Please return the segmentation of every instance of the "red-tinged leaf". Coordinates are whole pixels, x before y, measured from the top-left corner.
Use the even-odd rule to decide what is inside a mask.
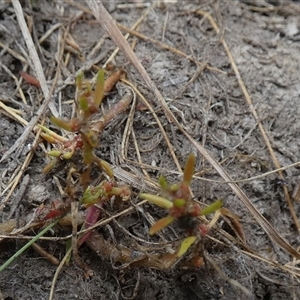
[[[99,219],[101,215],[101,209],[97,206],[93,205],[95,206],[88,207],[86,211],[86,216],[85,221],[82,227],[82,229],[86,229],[94,225]],[[90,231],[86,233],[78,240],[78,246],[80,247],[90,236],[92,232],[93,231]]]
[[[198,227],[198,228],[200,232],[201,236],[204,236],[202,237],[206,236],[209,230],[209,227],[205,224],[200,224]]]
[[[203,257],[202,257],[198,255],[194,257],[189,261],[189,263],[191,266],[192,267],[196,267],[196,268],[200,267],[204,264],[204,260]]]
[[[187,159],[185,166],[183,180],[183,182],[187,184],[187,185],[191,185],[190,184],[192,180],[192,177],[194,172],[196,159],[195,155],[192,152]]]
[[[33,76],[23,71],[20,71],[19,73],[24,80],[28,83],[37,87],[40,87],[40,83],[39,80],[38,80]]]
[[[150,228],[149,233],[151,235],[155,234],[156,233],[169,225],[176,219],[170,215],[166,217],[159,220]]]
[[[105,73],[103,69],[100,69],[97,75],[96,82],[95,90],[94,95],[94,103],[96,107],[99,107],[101,104],[104,97],[104,91],[105,77]]]
[[[44,221],[61,216],[66,213],[69,209],[69,205],[61,200],[59,199],[54,200],[54,201],[47,205],[42,204],[36,209],[35,213],[38,220]]]
[[[225,208],[221,208],[221,215],[225,217],[229,218],[231,224],[234,230],[241,240],[246,244],[246,240],[244,232],[242,225],[239,220],[240,218],[229,210]]]

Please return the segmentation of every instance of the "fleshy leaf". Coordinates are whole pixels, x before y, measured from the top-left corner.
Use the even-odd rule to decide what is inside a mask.
[[[151,235],[155,234],[156,233],[166,227],[170,224],[175,220],[175,218],[169,215],[168,216],[159,220],[150,228],[149,233]]]
[[[69,122],[67,122],[61,119],[54,116],[51,116],[50,119],[51,122],[58,127],[59,127],[68,131],[71,131],[71,123]]]
[[[100,69],[97,75],[96,82],[95,90],[94,95],[94,103],[96,107],[99,107],[101,104],[102,100],[104,96],[104,82],[105,84],[104,70],[102,69]]]
[[[94,155],[94,163],[96,163],[99,167],[103,169],[110,178],[112,178],[114,175],[113,171],[110,166],[107,162],[99,158],[98,156]]]
[[[174,206],[177,207],[183,207],[187,203],[185,199],[175,199],[173,202]]]
[[[100,217],[101,215],[101,210],[98,206],[94,205],[92,206],[87,208],[86,213],[86,215],[84,223],[81,229],[86,229],[90,227],[96,223]],[[78,241],[78,247],[79,247],[88,239],[92,232],[93,231],[89,231],[82,236],[80,238]]]
[[[78,90],[81,91],[82,89],[82,84],[83,76],[84,76],[83,72],[81,72],[77,75],[76,80],[76,85]]]
[[[57,150],[50,150],[52,151],[48,151],[47,154],[50,156],[54,157],[58,157],[63,153],[61,151]]]
[[[182,181],[188,185],[190,185],[194,171],[195,167],[195,163],[196,159],[195,155],[192,152],[187,159],[185,166],[183,179],[184,180]]]
[[[80,108],[83,112],[87,112],[89,109],[88,101],[86,97],[84,96],[80,96],[79,99],[79,106]]]
[[[170,192],[174,192],[178,191],[179,187],[179,185],[177,184],[173,184],[169,186],[169,190]]]
[[[57,161],[56,159],[52,159],[43,169],[43,173],[47,173],[51,171],[55,166],[57,162]]]
[[[207,215],[213,213],[222,207],[223,203],[223,201],[222,200],[218,200],[216,201],[210,205],[205,208],[201,210],[200,215]]]
[[[180,257],[184,255],[195,241],[197,240],[197,237],[195,236],[190,236],[186,238],[182,241],[182,242],[180,246],[180,248],[177,254],[178,257]]]
[[[42,137],[45,138],[48,142],[47,137],[53,138],[49,142],[53,143],[57,141],[64,142],[68,140],[68,139],[55,133],[55,132],[44,126],[40,125],[37,126],[39,127],[46,133],[41,133]]]
[[[173,207],[173,203],[171,201],[159,196],[150,194],[149,194],[144,193],[140,194],[140,197],[147,200],[152,203],[159,206],[164,208],[169,209],[172,207]]]
[[[169,186],[167,181],[165,177],[161,175],[160,176],[158,180],[158,182],[162,190],[167,190],[168,186]]]
[[[80,202],[85,205],[89,206],[98,202],[100,197],[103,196],[103,190],[100,185],[95,187],[90,187],[90,186],[86,189]]]
[[[114,175],[113,171],[107,162],[103,160],[100,160],[100,164],[103,169],[110,178],[112,178]]]
[[[74,152],[75,151],[67,151],[69,152],[65,152],[61,157],[62,159],[66,159],[67,160],[71,158],[73,156]]]
[[[43,133],[41,133],[42,138],[46,140],[48,142],[52,144],[56,143],[57,141],[55,138],[50,135],[46,133],[41,132]]]

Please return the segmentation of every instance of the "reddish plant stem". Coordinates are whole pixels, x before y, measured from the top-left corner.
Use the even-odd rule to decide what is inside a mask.
[[[97,205],[99,206],[94,205],[86,209],[86,216],[85,221],[83,225],[83,229],[86,229],[94,225],[99,219],[101,215],[101,211],[100,204]],[[80,247],[90,236],[92,232],[93,231],[90,231],[86,233],[78,240],[78,247]]]

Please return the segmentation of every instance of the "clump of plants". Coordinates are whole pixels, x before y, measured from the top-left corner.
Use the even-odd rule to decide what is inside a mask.
[[[61,199],[53,200],[50,204],[42,205],[36,209],[30,222],[22,230],[27,230],[31,228],[42,226],[49,221],[57,220],[52,223],[56,224],[59,218],[72,211],[74,220],[76,220],[76,209],[80,203],[86,210],[85,218],[82,229],[86,229],[92,226],[97,222],[101,215],[102,204],[114,197],[126,200],[130,197],[131,191],[128,186],[117,183],[114,179],[113,171],[107,162],[96,155],[96,149],[99,145],[99,138],[106,124],[119,113],[126,108],[129,103],[121,100],[117,106],[113,106],[104,118],[100,120],[99,124],[91,124],[93,118],[99,111],[103,100],[105,96],[113,87],[123,73],[122,69],[114,72],[105,80],[105,72],[101,69],[97,74],[94,86],[88,81],[84,80],[83,73],[79,74],[76,79],[76,116],[67,121],[63,119],[52,116],[50,120],[53,124],[62,130],[69,132],[68,138],[58,134],[44,126],[40,126],[43,131],[41,135],[44,139],[52,144],[52,149],[47,153],[51,160],[44,169],[44,173],[54,173],[62,167],[67,166],[67,175],[65,193]],[[72,240],[73,255],[76,261],[84,270],[84,266],[76,255],[76,249],[89,238],[91,231],[81,235],[78,241],[76,232],[77,228],[77,224],[72,219],[73,231],[73,237],[75,244]],[[9,260],[2,268],[3,269],[13,260]],[[95,180],[95,174],[103,180]],[[94,169],[102,170],[102,175]],[[27,247],[34,242],[30,242],[25,246]]]
[[[72,240],[73,258],[78,265],[86,271],[87,277],[92,273],[80,259],[76,249],[86,241],[91,249],[114,261],[125,265],[140,266],[164,270],[168,270],[183,258],[192,245],[196,245],[191,253],[191,258],[184,261],[191,262],[193,267],[202,265],[202,257],[197,247],[208,232],[209,227],[199,218],[218,211],[223,203],[219,200],[203,209],[192,198],[190,187],[195,166],[195,156],[190,154],[186,162],[182,181],[176,184],[169,184],[163,175],[158,179],[161,190],[160,196],[142,193],[140,197],[167,210],[168,215],[155,223],[150,229],[149,235],[153,235],[176,221],[186,233],[186,237],[182,240],[179,249],[174,253],[163,252],[159,253],[150,247],[148,254],[143,247],[136,244],[136,249],[132,249],[122,245],[116,245],[108,241],[97,231],[88,231],[77,238],[77,231],[76,216],[79,204],[86,209],[85,218],[81,229],[87,229],[96,224],[102,214],[103,204],[113,198],[125,200],[131,197],[131,189],[126,185],[121,184],[115,181],[113,172],[108,163],[96,154],[96,150],[99,145],[99,139],[104,128],[111,118],[125,108],[127,104],[121,100],[116,107],[112,107],[98,125],[94,123],[93,117],[98,113],[104,97],[121,76],[122,72],[117,71],[105,80],[104,70],[99,70],[94,85],[84,79],[83,74],[79,74],[76,79],[76,116],[69,120],[53,117],[49,119],[55,126],[68,133],[68,138],[60,135],[46,127],[42,126],[42,137],[52,144],[52,149],[47,153],[51,160],[44,169],[45,173],[55,174],[62,166],[67,168],[65,195],[60,199],[53,200],[49,205],[42,205],[36,209],[33,220],[39,224],[44,224],[50,220],[56,219],[72,211],[72,223],[73,229]]]

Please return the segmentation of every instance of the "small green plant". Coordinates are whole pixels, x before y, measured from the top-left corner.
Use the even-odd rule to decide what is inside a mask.
[[[113,87],[123,73],[123,70],[118,70],[105,80],[104,75],[104,70],[100,70],[96,78],[94,89],[88,81],[84,81],[82,72],[76,79],[77,97],[76,108],[77,116],[69,120],[65,120],[51,116],[50,120],[53,124],[62,129],[72,133],[71,138],[64,137],[44,126],[39,126],[43,129],[42,137],[53,145],[52,151],[47,152],[51,159],[44,169],[44,173],[55,172],[55,167],[58,167],[62,161],[71,162],[70,167],[67,173],[67,185],[65,190],[66,194],[60,199],[55,199],[49,204],[42,204],[35,211],[32,219],[30,223],[24,227],[28,228],[42,226],[46,223],[52,222],[47,227],[27,244],[4,264],[0,268],[0,272],[6,268],[12,261],[34,242],[38,240],[47,230],[55,225],[66,214],[71,211],[72,202],[79,201],[86,209],[86,214],[83,226],[83,229],[87,229],[96,223],[101,216],[101,207],[104,202],[114,197],[124,200],[128,199],[132,193],[128,186],[118,184],[114,179],[113,172],[108,163],[96,155],[95,151],[99,143],[99,136],[109,121],[128,106],[130,102],[121,100],[117,105],[112,107],[98,125],[91,126],[91,119],[98,111],[104,97]],[[100,167],[107,175],[109,179],[96,184],[93,181],[91,174],[94,171],[93,166]],[[91,231],[82,235],[75,245],[72,245],[73,250],[78,247],[89,238]],[[73,173],[79,174],[79,184],[81,188],[76,187],[71,184],[71,178]],[[74,259],[79,266],[84,266],[76,255],[77,251],[74,251]]]
[[[83,72],[77,76],[76,82],[78,98],[76,103],[77,107],[77,116],[67,121],[61,119],[53,116],[49,120],[58,127],[67,131],[75,133],[73,139],[68,140],[54,133],[46,127],[41,128],[45,131],[42,135],[46,140],[56,145],[56,147],[47,153],[48,155],[55,158],[44,169],[45,173],[51,170],[58,160],[67,160],[72,158],[77,149],[82,149],[83,163],[88,166],[94,163],[103,168],[110,177],[114,176],[112,170],[106,162],[95,155],[94,150],[98,145],[98,138],[97,133],[90,129],[90,121],[92,116],[97,113],[104,97],[104,86],[105,82],[104,75],[104,70],[101,69],[97,74],[95,87],[93,90],[89,81],[83,81]]]
[[[79,200],[82,205],[87,208],[86,218],[84,226],[85,229],[95,224],[100,216],[100,205],[113,197],[118,197],[124,200],[128,199],[131,194],[130,187],[123,185],[118,185],[113,177],[113,172],[108,163],[95,154],[95,150],[99,144],[99,135],[101,132],[91,129],[91,118],[97,113],[105,95],[113,86],[120,77],[123,72],[118,71],[114,73],[105,82],[104,71],[101,69],[97,74],[94,89],[88,81],[84,81],[82,73],[77,76],[76,81],[77,92],[76,111],[77,115],[73,118],[69,120],[64,120],[53,116],[49,119],[53,124],[62,129],[73,133],[73,137],[69,139],[64,138],[46,127],[42,127],[43,131],[43,138],[54,145],[53,149],[47,153],[52,158],[43,171],[47,173],[51,171],[62,161],[72,161],[72,167],[69,171],[67,182],[66,192],[72,201]],[[65,204],[57,200],[49,206],[40,208],[37,214],[45,220],[60,216],[67,208]],[[108,176],[110,180],[104,180],[98,184],[93,184],[92,175],[93,165],[100,167]],[[79,173],[79,182],[82,187],[80,200],[77,197],[78,188],[71,185],[70,177],[74,173]],[[82,160],[77,158],[73,159],[76,153],[82,156]],[[81,240],[81,242],[88,237],[88,233]]]
[[[140,197],[147,200],[152,203],[168,210],[168,215],[165,217],[157,221],[150,229],[149,234],[152,235],[166,227],[176,220],[178,220],[181,227],[185,229],[188,236],[183,240],[177,253],[178,258],[184,255],[188,250],[197,240],[197,239],[206,235],[208,230],[208,227],[200,221],[199,217],[207,215],[215,212],[222,207],[222,201],[218,200],[202,210],[199,204],[192,200],[190,189],[190,186],[195,166],[195,155],[190,154],[186,162],[183,176],[183,180],[179,183],[170,185],[163,176],[159,176],[159,183],[161,187],[161,196],[142,193]]]

